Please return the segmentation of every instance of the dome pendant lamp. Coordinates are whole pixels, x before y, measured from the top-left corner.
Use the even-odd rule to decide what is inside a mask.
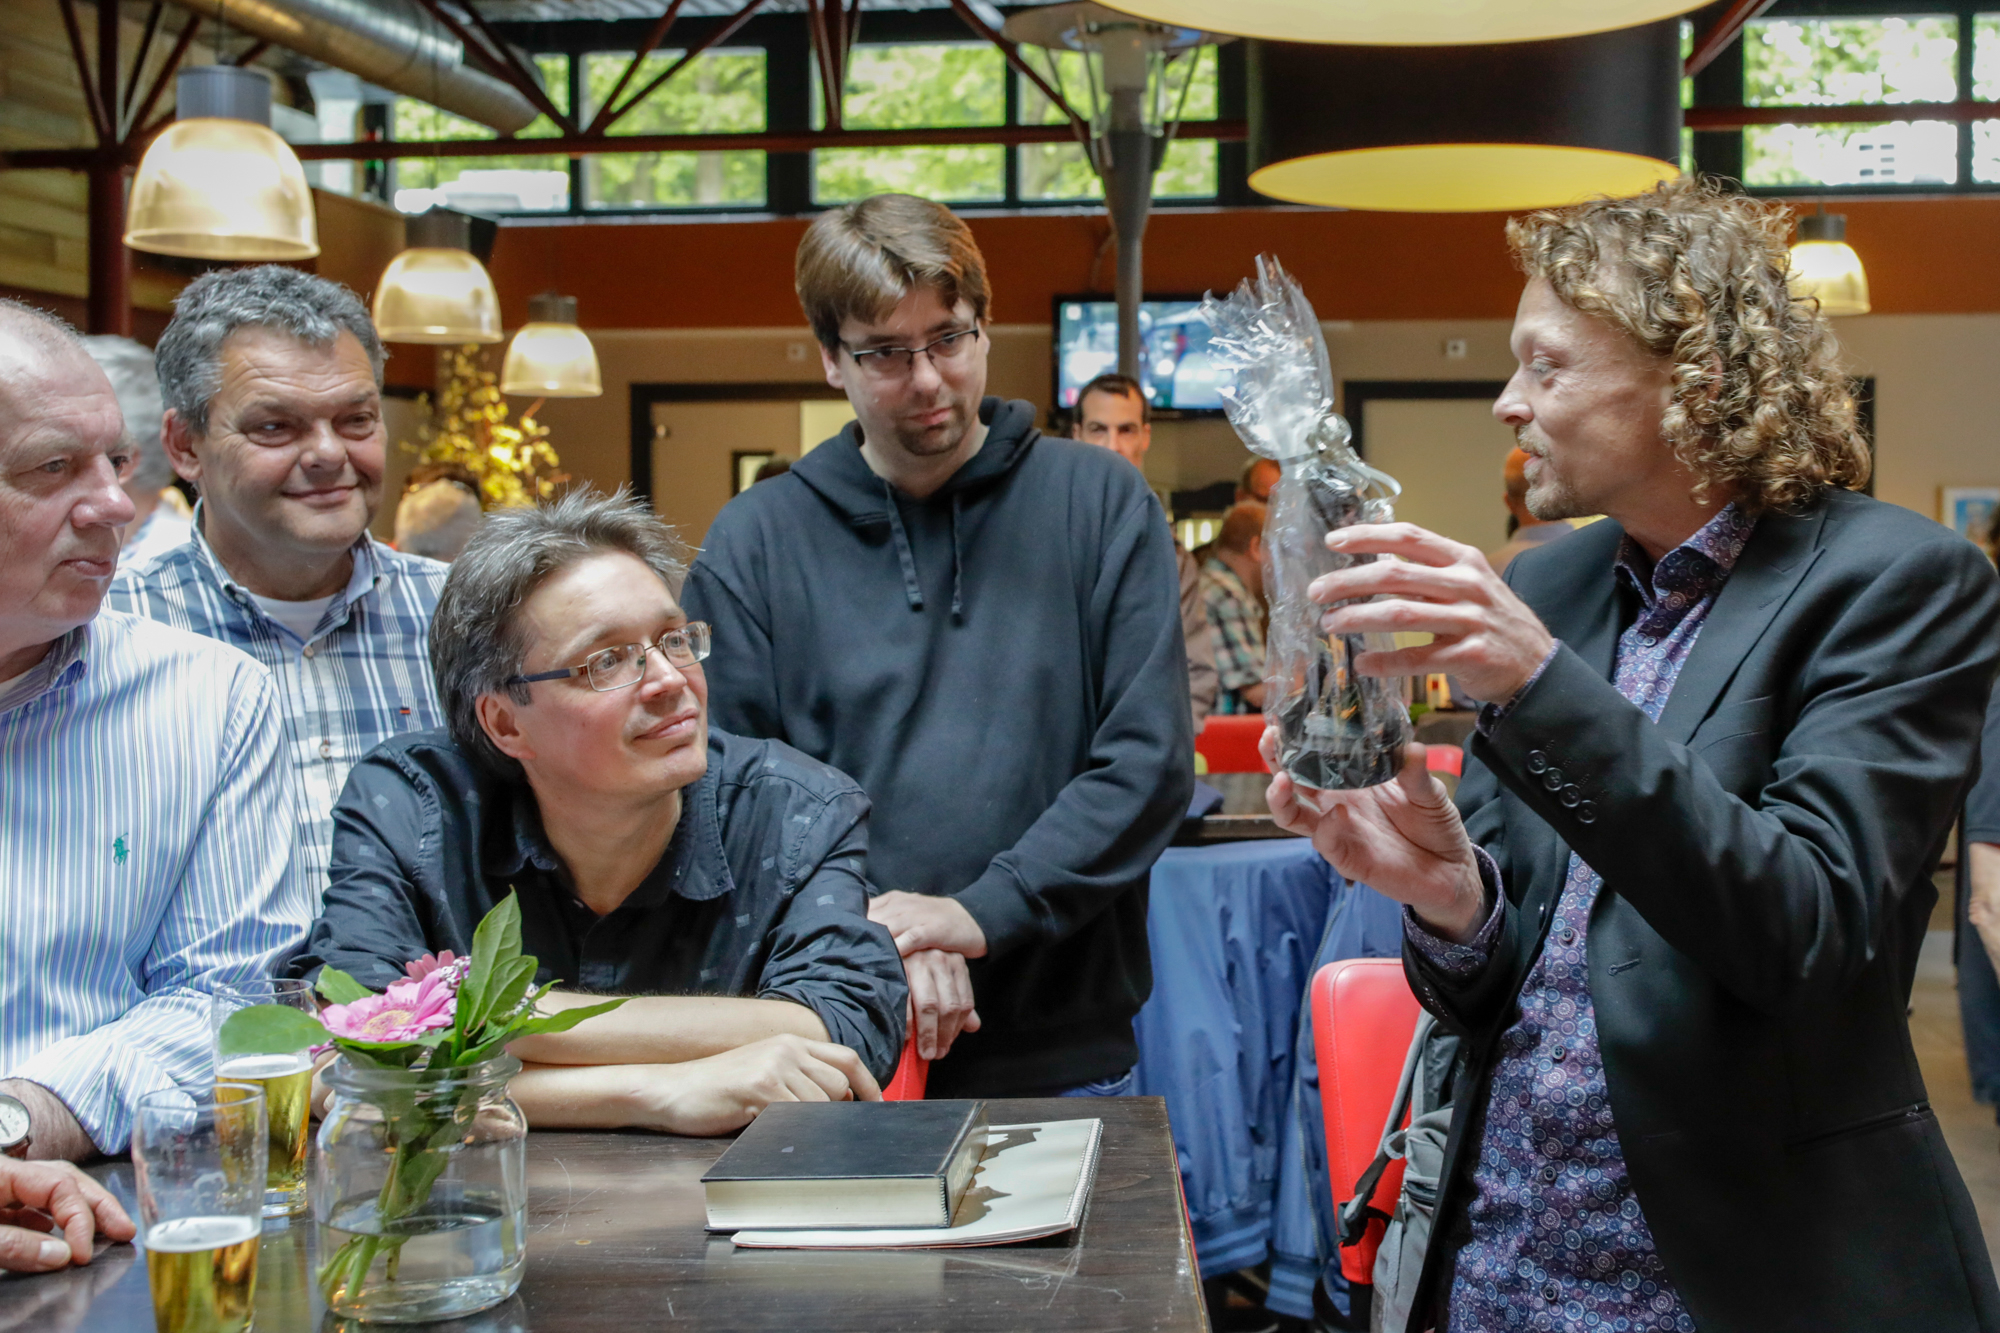
[[[1703,0],[1112,0],[1112,7],[1160,23],[1272,40],[1373,45],[1464,45],[1548,39],[1614,30],[1657,21],[1699,8]]]
[[[603,392],[599,365],[592,343],[577,324],[577,302],[575,297],[544,293],[529,299],[530,322],[518,331],[508,349],[501,376],[501,391],[509,395],[565,398],[601,396]]]
[[[1794,273],[1790,287],[1796,299],[1818,299],[1820,313],[1831,318],[1868,314],[1872,308],[1867,277],[1859,256],[1845,240],[1846,215],[1820,212],[1801,217],[1798,224],[1798,239],[1789,252]]]
[[[380,336],[386,341],[435,345],[494,344],[503,340],[498,296],[488,272],[471,251],[471,216],[435,207],[408,220],[405,235],[411,246],[396,256],[385,269],[374,296],[372,314]]]
[[[301,165],[293,150],[270,127],[271,86],[266,74],[225,64],[184,69],[176,79],[176,121],[153,140],[140,163],[131,191],[124,242],[133,249],[174,256],[225,261],[296,261],[319,255],[313,199]]]
[[[1394,47],[1254,42],[1248,48],[1250,185],[1262,193],[1291,202],[1370,210],[1424,212],[1516,211],[1638,193],[1680,174],[1679,25],[1663,21],[1640,28],[1548,41],[1479,46]]]

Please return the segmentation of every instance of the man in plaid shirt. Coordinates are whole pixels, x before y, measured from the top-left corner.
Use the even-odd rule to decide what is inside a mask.
[[[1247,499],[1227,510],[1220,533],[1201,570],[1202,594],[1214,642],[1219,691],[1214,711],[1220,715],[1261,712],[1265,694],[1265,629],[1268,612],[1263,599],[1263,532],[1267,506]]]

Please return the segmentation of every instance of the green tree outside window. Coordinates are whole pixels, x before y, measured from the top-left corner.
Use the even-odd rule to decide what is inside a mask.
[[[842,107],[843,126],[849,129],[897,129],[1005,124],[1005,57],[985,42],[943,43],[858,44],[852,49]],[[1005,198],[1005,148],[998,144],[819,150],[813,154],[813,198],[818,203],[841,203],[886,191],[899,191],[947,202],[994,202]],[[816,69],[811,97],[814,129],[825,128]]]
[[[560,211],[568,209],[568,159],[558,155],[523,154],[483,157],[400,158],[393,161],[392,181],[398,206],[415,213],[435,202],[475,211]],[[411,97],[398,97],[391,108],[392,137],[398,141],[440,141],[497,138],[497,131]],[[549,100],[559,109],[568,112],[568,57],[561,55],[535,56]],[[557,137],[564,131],[543,115],[518,134],[520,138]],[[417,195],[416,191],[435,192],[429,196]]]
[[[2000,101],[2000,14],[1981,14],[1974,17],[1973,80],[1970,96],[1976,100]],[[1972,126],[1972,180],[1982,183],[2000,182],[2000,124],[1993,121],[1978,121]]]
[[[1018,149],[1019,197],[1024,200],[1095,200],[1103,198],[1102,184],[1090,166],[1082,145],[1073,143],[1023,145]],[[1217,144],[1212,140],[1177,140],[1170,145],[1154,179],[1153,195],[1155,199],[1213,197],[1218,191]],[[1168,65],[1167,108],[1181,104],[1186,121],[1215,120],[1217,113],[1217,58],[1212,47],[1198,47]],[[1082,115],[1090,115],[1088,72],[1081,52],[1047,52],[1031,57],[1037,69],[1046,73],[1048,66],[1042,55],[1053,55],[1061,82],[1056,86]],[[1033,82],[1017,74],[1021,124],[1058,124],[1065,117]],[[1184,105],[1180,101],[1182,89],[1191,80]]]
[[[1748,24],[1744,34],[1744,99],[1746,106],[1888,104],[1956,100],[1957,20],[1951,16],[1868,19],[1765,20]],[[1946,121],[1904,121],[1891,123],[1757,126],[1744,129],[1744,183],[1754,186],[1949,183],[1957,181],[1956,126]]]
[[[584,158],[584,203],[591,208],[666,206],[762,206],[766,197],[766,154],[760,150],[601,154]],[[766,58],[762,48],[726,48],[705,52],[612,125],[610,135],[759,132],[766,128]],[[596,53],[584,57],[585,94],[593,115],[627,67],[629,53]],[[661,51],[650,54],[620,97],[624,99],[681,58],[683,52]]]

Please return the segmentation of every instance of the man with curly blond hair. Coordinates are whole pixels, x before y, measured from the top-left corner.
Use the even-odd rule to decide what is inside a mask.
[[[1519,366],[1494,408],[1529,455],[1527,506],[1537,518],[1608,517],[1493,574],[1477,551],[1406,524],[1348,528],[1328,539],[1335,551],[1400,555],[1326,575],[1313,587],[1331,632],[1430,631],[1431,645],[1362,656],[1368,674],[1450,672],[1483,705],[1454,809],[1414,751],[1393,783],[1308,797],[1276,777],[1271,806],[1342,871],[1405,902],[1406,972],[1420,1000],[1463,1040],[1431,1243],[1405,1327],[1740,1331],[2000,1329],[2000,1297],[1977,1219],[1928,1103],[1907,1030],[1906,1007],[1935,892],[1930,880],[1965,788],[1995,667],[2000,586],[1978,550],[1927,519],[1858,494],[1869,467],[1831,332],[1814,304],[1788,292],[1785,211],[1682,179],[1644,195],[1537,213],[1509,224],[1509,242],[1527,278],[1511,341]]]

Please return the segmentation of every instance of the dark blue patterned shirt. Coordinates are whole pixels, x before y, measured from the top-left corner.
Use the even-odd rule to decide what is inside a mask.
[[[1452,1329],[1600,1329],[1628,1333],[1693,1333],[1695,1326],[1665,1270],[1627,1173],[1611,1110],[1588,984],[1587,937],[1590,912],[1603,880],[1574,853],[1544,946],[1520,993],[1518,1018],[1502,1036],[1469,1212],[1472,1239],[1459,1253],[1449,1308]],[[1756,524],[1731,504],[1649,571],[1644,552],[1628,536],[1620,548],[1616,574],[1639,594],[1643,609],[1618,642],[1614,684],[1655,723],[1710,610]],[[1507,902],[1496,894],[1496,908],[1471,944],[1455,947],[1428,934],[1406,913],[1406,930],[1418,948],[1450,970],[1467,976],[1486,964]]]

